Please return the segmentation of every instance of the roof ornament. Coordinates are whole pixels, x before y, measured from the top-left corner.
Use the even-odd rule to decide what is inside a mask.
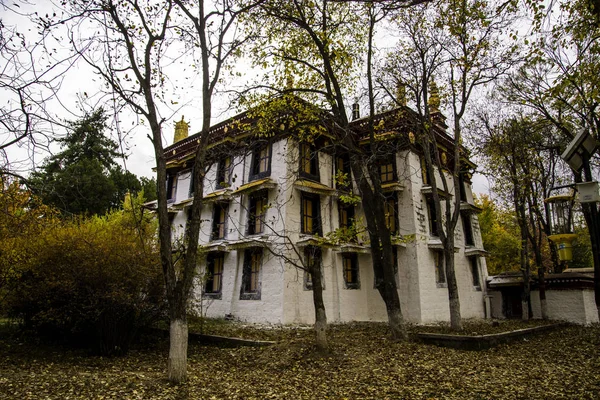
[[[175,122],[175,126],[174,143],[176,143],[188,137],[189,133],[189,123],[185,122],[184,120],[184,116],[182,115],[181,121]]]

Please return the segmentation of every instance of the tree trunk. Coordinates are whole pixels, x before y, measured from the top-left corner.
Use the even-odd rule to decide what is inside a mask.
[[[539,293],[541,312],[541,316],[543,320],[548,320],[547,308],[546,291],[545,274],[544,267],[540,266],[538,269],[539,287]]]
[[[316,347],[318,352],[323,353],[328,353],[329,349],[327,339],[327,320],[323,297],[322,272],[320,262],[313,266],[311,273],[312,274],[313,292],[313,298],[315,313],[315,323],[314,327],[315,331]]]
[[[168,378],[170,382],[178,384],[184,382],[187,377],[187,358],[188,336],[188,326],[186,317],[172,319],[170,325],[170,344],[168,360]]]
[[[399,298],[397,289],[389,286],[391,285],[385,285],[388,287],[387,291],[390,292],[383,296],[386,304],[386,309],[388,317],[388,322],[391,332],[392,339],[397,340],[404,341],[408,340],[408,335],[401,310]]]
[[[460,331],[463,329],[460,308],[460,304],[458,288],[455,272],[454,253],[454,240],[449,236],[447,239],[449,248],[444,248],[444,254],[446,266],[445,272],[448,288],[449,305],[451,330],[455,331]]]

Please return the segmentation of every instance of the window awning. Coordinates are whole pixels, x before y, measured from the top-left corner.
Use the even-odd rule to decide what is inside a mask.
[[[182,210],[187,207],[190,207],[193,203],[193,198],[191,197],[187,199],[171,205],[171,208],[175,210]]]
[[[301,247],[311,246],[315,246],[325,248],[334,248],[334,245],[324,240],[318,240],[323,238],[317,236],[309,235],[301,235],[299,240],[296,242],[296,246]]]
[[[466,202],[465,201],[461,201],[460,206],[460,210],[469,213],[477,213],[477,214],[482,212],[482,208]]]
[[[200,246],[199,250],[207,252],[228,252],[229,248],[228,247],[228,242],[226,241],[217,241],[219,242],[215,242]]]
[[[231,196],[232,192],[230,189],[224,189],[213,192],[212,192],[204,196],[203,200],[207,202],[212,202],[227,201],[231,199],[232,195]]]
[[[241,250],[251,248],[261,247],[262,248],[269,246],[268,236],[261,236],[259,237],[245,238],[240,240],[229,242],[227,246],[227,250]]]
[[[336,190],[330,187],[323,184],[303,179],[300,179],[296,181],[295,180],[294,185],[298,190],[314,194],[328,196],[334,195],[336,192]]]
[[[427,241],[427,245],[429,249],[434,250],[439,250],[443,251],[444,249],[443,245],[440,239],[436,237],[432,237]],[[455,245],[454,248],[454,252],[457,253],[460,249],[461,248]]]
[[[433,194],[433,190],[432,186],[426,185],[428,186],[423,186],[421,189],[421,193],[426,194]],[[451,197],[454,195],[439,188],[437,190],[439,196],[445,198]]]
[[[271,189],[276,187],[276,183],[270,178],[265,178],[259,180],[253,181],[245,184],[239,187],[239,188],[232,192],[232,195],[239,195],[251,193],[259,190],[266,189]]]
[[[389,182],[391,183],[386,183],[381,185],[383,191],[386,192],[399,192],[403,190],[405,188],[398,182]]]
[[[473,247],[468,247],[466,248],[465,249],[465,256],[485,256],[489,254],[489,252],[483,249],[481,249]]]
[[[360,244],[354,243],[345,243],[338,246],[334,249],[336,252],[347,253],[355,253],[366,254],[370,252],[369,248],[366,246]]]

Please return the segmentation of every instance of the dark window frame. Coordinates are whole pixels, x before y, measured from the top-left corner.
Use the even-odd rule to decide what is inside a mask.
[[[313,181],[320,182],[318,151],[313,145],[307,143],[301,142],[299,145],[299,176]],[[308,163],[309,171],[307,172],[304,168],[308,165],[305,163]]]
[[[206,278],[204,286],[203,296],[206,297],[216,299],[221,299],[222,297],[223,276],[225,253],[219,252],[212,252],[207,255],[206,264]],[[218,279],[218,289],[214,289],[215,284],[214,284],[216,276]],[[220,271],[215,272],[215,266],[220,266]],[[209,286],[213,287],[209,291]]]
[[[390,154],[384,159],[379,160],[378,165],[378,170],[380,181],[383,184],[388,183],[397,182],[396,159],[395,153]],[[385,172],[383,169],[385,166]]]
[[[439,233],[437,221],[437,214],[436,212],[437,208],[433,196],[427,194],[426,199],[426,206],[428,215],[429,225],[429,230],[430,236],[435,237],[439,237]]]
[[[301,195],[300,207],[301,225],[301,234],[318,235],[322,235],[321,216],[321,200],[319,195],[303,193]],[[304,206],[310,203],[311,205],[312,215],[306,215],[307,207]],[[312,229],[309,230],[307,226],[309,222],[309,217]]]
[[[393,193],[385,198],[384,208],[386,223],[391,235],[393,236],[398,234],[399,226],[398,198],[396,193]],[[389,201],[393,201],[394,205],[393,210],[393,216],[390,216],[388,211],[389,209]],[[393,222],[394,226],[391,228],[389,222]]]
[[[481,278],[479,266],[479,257],[477,256],[469,256],[468,258],[470,266],[472,278],[473,287],[478,291],[481,291]]]
[[[336,155],[335,159],[334,174],[334,179],[340,173],[347,175],[347,181],[343,184],[338,183],[336,178],[336,188],[342,190],[347,191],[351,191],[352,187],[352,174],[350,164],[350,158],[348,154]],[[340,161],[342,165],[340,169],[340,167]]]
[[[357,290],[360,289],[360,270],[358,261],[358,257],[356,253],[342,253],[342,270],[345,289]],[[348,279],[350,275],[351,279]]]
[[[249,181],[251,181],[271,176],[272,147],[272,143],[267,143],[256,147],[253,152],[252,156],[251,171],[250,169]],[[261,165],[263,160],[267,160],[266,170],[261,171]],[[266,154],[263,156],[261,156],[262,151],[266,149]]]
[[[261,277],[263,265],[263,261],[264,253],[262,248],[253,248],[244,250],[244,255],[242,277],[240,292],[240,300],[261,300]],[[258,257],[258,262],[256,257]]]
[[[213,212],[213,220],[211,234],[211,240],[221,240],[227,238],[227,226],[229,203],[227,202],[215,202]],[[221,212],[223,213],[223,221],[220,220]],[[222,230],[222,235],[220,234]]]
[[[255,235],[264,233],[265,229],[267,208],[268,208],[268,191],[262,190],[249,195],[248,220],[248,226],[246,231],[248,235]],[[260,230],[256,230],[257,226],[256,221],[257,217],[260,221]],[[260,206],[262,213],[257,214],[257,210]],[[265,202],[262,205],[258,202]]]
[[[461,219],[463,227],[463,233],[465,245],[467,247],[471,247],[475,246],[475,242],[473,233],[472,220],[471,215],[462,211],[461,215]]]
[[[167,180],[166,184],[167,188],[167,203],[171,203],[175,201],[176,197],[177,182],[178,180],[178,174],[174,173],[168,173],[167,176]]]
[[[221,189],[230,187],[231,183],[232,172],[233,162],[233,156],[227,156],[220,159],[217,166],[216,188]],[[229,160],[229,165],[227,165],[227,160]]]

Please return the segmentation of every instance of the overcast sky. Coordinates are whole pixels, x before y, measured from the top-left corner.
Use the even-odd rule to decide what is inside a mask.
[[[48,104],[48,108],[59,120],[79,120],[85,111],[89,111],[98,105],[98,100],[93,94],[100,91],[102,80],[93,73],[91,67],[80,61],[70,69],[62,82],[60,90],[60,101],[56,99]],[[153,176],[154,158],[153,147],[147,135],[151,132],[145,126],[140,124],[139,118],[130,112],[122,112],[118,115],[119,125],[108,133],[123,145],[123,150],[127,157],[125,164],[128,170],[139,176]],[[166,146],[173,142],[174,122],[180,120],[183,115],[190,124],[190,133],[197,132],[201,126],[201,104],[198,92],[199,82],[194,76],[184,76],[192,70],[185,71],[181,64],[173,66],[169,76],[181,79],[187,89],[173,94],[173,106],[162,116],[167,119],[163,131],[163,139]],[[19,165],[19,172],[25,174],[33,168],[32,161],[39,166],[48,153],[39,148],[34,158],[27,148],[20,146],[11,146],[7,151],[9,160],[15,165]],[[36,30],[25,17],[21,17],[5,7],[0,7],[0,17],[6,26],[16,26],[19,31],[24,34],[29,42],[37,40]],[[227,96],[218,94],[214,105],[213,124],[236,114],[227,105]],[[22,5],[18,10],[24,14],[33,11],[44,14],[53,12],[52,3],[39,0],[35,6]],[[474,192],[489,192],[488,181],[480,175],[475,175],[473,184]],[[251,79],[253,74],[251,69],[244,67],[245,79]],[[55,133],[63,134],[67,131],[63,128],[56,128]],[[55,152],[59,150],[55,144],[50,150]],[[106,109],[111,113],[109,104]],[[6,142],[6,137],[0,141]]]

